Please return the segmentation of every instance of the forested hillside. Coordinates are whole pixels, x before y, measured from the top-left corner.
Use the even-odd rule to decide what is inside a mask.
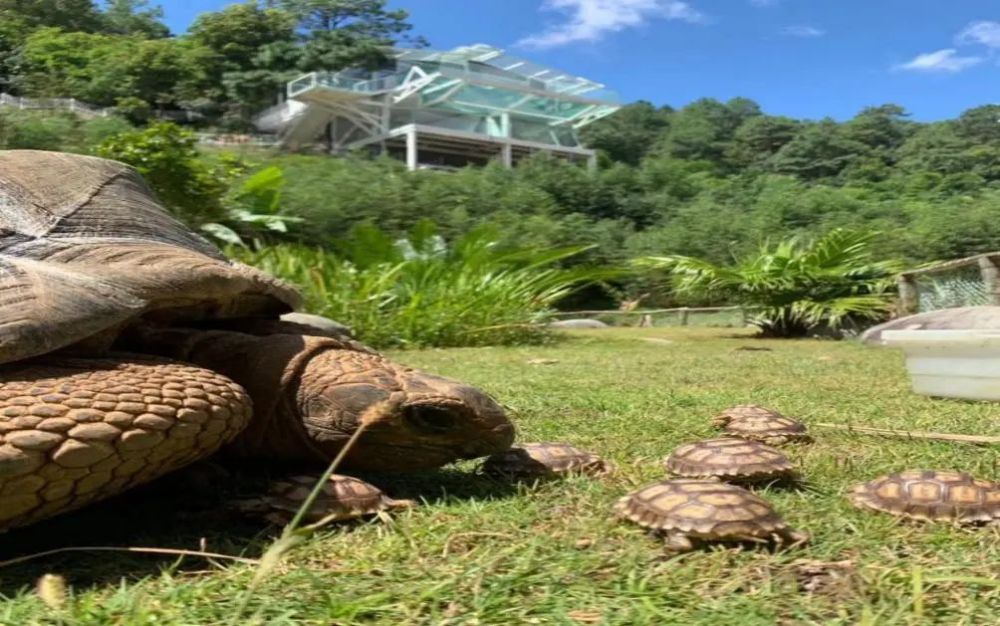
[[[455,173],[405,172],[397,163],[317,156],[244,153],[230,173],[250,173],[271,164],[282,168],[285,182],[278,212],[305,220],[288,223],[288,233],[270,232],[267,237],[325,244],[344,239],[357,225],[373,221],[394,235],[410,230],[420,220],[432,220],[448,239],[485,222],[496,224],[509,242],[544,245],[591,243],[597,246],[582,258],[607,264],[644,254],[687,254],[723,261],[764,241],[798,233],[821,233],[837,227],[879,231],[877,254],[916,262],[1000,249],[1000,105],[976,107],[949,121],[922,124],[911,120],[902,106],[887,103],[865,109],[849,120],[799,120],[769,115],[752,101],[703,99],[677,109],[639,102],[585,129],[585,139],[603,155],[596,173],[540,156],[512,172],[494,166]],[[97,147],[134,125],[145,126],[157,109],[186,109],[203,114],[200,126],[242,130],[253,113],[269,105],[287,79],[302,71],[378,62],[380,47],[410,38],[406,11],[389,11],[382,0],[280,0],[234,4],[218,12],[202,14],[185,34],[169,35],[156,9],[139,0],[112,0],[102,11],[88,0],[0,0],[0,89],[20,95],[71,97],[118,109],[122,117],[82,120],[68,116],[0,109],[0,145],[100,153],[128,160],[132,138],[112,140],[113,149]],[[199,160],[204,174],[191,180],[216,180],[208,191],[192,186],[162,190],[178,208],[191,203],[185,192],[212,207],[228,192],[212,172],[220,155],[194,152],[189,144],[183,158]]]

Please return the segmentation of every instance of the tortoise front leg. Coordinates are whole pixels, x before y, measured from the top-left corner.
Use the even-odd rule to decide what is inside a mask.
[[[0,367],[0,530],[25,525],[110,496],[210,455],[237,435],[249,422],[251,411],[250,399],[238,384],[213,371],[162,359],[120,354],[104,360],[51,357]]]
[[[667,531],[664,536],[664,544],[665,542],[664,552],[668,554],[676,554],[693,551],[696,546],[687,535],[679,531]]]

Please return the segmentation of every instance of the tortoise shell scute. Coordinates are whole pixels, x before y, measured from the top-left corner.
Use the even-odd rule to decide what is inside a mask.
[[[781,451],[759,442],[731,437],[705,440],[682,445],[664,460],[665,468],[674,475],[693,478],[716,477],[729,477],[737,479],[760,479],[775,478],[790,475],[794,468],[793,464]]]
[[[390,499],[378,488],[357,478],[334,474],[323,484],[320,494],[307,512],[304,520],[311,522],[326,518],[347,519],[376,513],[405,504]],[[294,476],[274,482],[262,499],[272,511],[296,512],[303,504],[315,485],[317,478],[308,476]]]
[[[517,445],[486,459],[482,466],[483,473],[497,477],[518,478],[541,478],[572,474],[583,474],[598,476],[610,473],[613,469],[612,465],[595,454],[585,451],[570,444],[561,442],[531,442]]]
[[[857,507],[871,511],[882,512],[914,520],[966,523],[976,523],[1000,521],[1000,484],[978,479],[965,472],[929,470],[908,470],[880,476],[866,483],[855,485],[849,491],[848,498]]]
[[[619,499],[615,506],[617,516],[654,531],[677,532],[694,539],[723,541],[766,540],[775,535],[789,535],[794,533],[767,502],[745,489],[715,480],[682,478],[662,481],[639,489]]]
[[[790,442],[806,442],[811,440],[805,425],[798,421],[787,417],[773,410],[753,405],[747,405],[731,408],[712,419],[714,425],[724,430],[727,435],[774,444],[780,444]]]

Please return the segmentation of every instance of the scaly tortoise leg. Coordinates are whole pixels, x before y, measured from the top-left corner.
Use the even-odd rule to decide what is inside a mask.
[[[251,403],[243,389],[233,381],[213,371],[168,360],[137,355],[118,354],[106,359],[83,359],[52,356],[0,367],[0,530],[23,525],[111,496],[208,456],[239,433],[250,420]]]
[[[688,536],[681,532],[674,531],[665,533],[664,540],[665,544],[664,548],[664,552],[668,554],[678,554],[691,551],[695,549],[694,543]]]

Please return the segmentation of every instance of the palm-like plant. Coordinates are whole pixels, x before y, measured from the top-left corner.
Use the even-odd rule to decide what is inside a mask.
[[[704,260],[683,256],[647,257],[636,260],[640,266],[666,269],[671,272],[674,289],[677,295],[736,303],[756,311],[750,322],[759,327],[764,335],[775,337],[794,337],[825,329],[838,330],[849,322],[878,319],[886,316],[891,308],[895,275],[903,268],[897,261],[872,261],[870,245],[874,235],[836,229],[815,240],[793,238],[774,245],[764,244],[757,253],[738,259],[732,266],[720,266]]]

